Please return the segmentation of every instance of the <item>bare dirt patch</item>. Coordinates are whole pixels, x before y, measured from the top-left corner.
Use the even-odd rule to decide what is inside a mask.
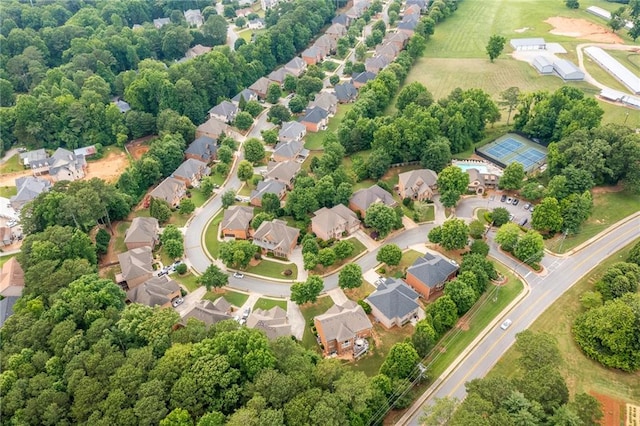
[[[621,44],[625,42],[616,34],[604,27],[583,19],[579,19],[560,17],[552,17],[543,22],[550,24],[555,28],[549,32],[552,34],[584,39],[589,41],[611,43],[617,43]]]
[[[9,173],[0,175],[0,186],[5,187],[3,186],[11,187],[16,186],[15,181],[18,178],[26,176],[32,176],[32,170],[24,170],[24,171]],[[45,175],[40,177],[46,177]]]
[[[120,152],[113,152],[104,158],[93,162],[89,162],[85,179],[90,179],[96,177],[104,180],[108,182],[112,182],[116,181],[129,164],[129,161],[125,153]]]
[[[622,184],[618,184],[614,186],[601,186],[592,188],[592,194],[598,194],[609,193],[620,192],[624,190],[624,186]]]
[[[127,144],[126,147],[127,150],[134,160],[139,160],[145,152],[146,153],[149,149],[149,142],[157,136],[151,135],[145,137],[134,140]]]
[[[601,421],[601,426],[619,426],[621,423],[621,410],[624,406],[624,402],[605,395],[600,394],[593,392],[589,393],[596,398],[600,402],[602,411],[604,415]]]
[[[464,331],[468,331],[470,328],[470,323],[468,319],[463,317],[457,322],[456,327],[458,329]]]

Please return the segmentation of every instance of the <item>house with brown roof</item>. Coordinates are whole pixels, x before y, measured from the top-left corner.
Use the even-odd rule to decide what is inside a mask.
[[[300,77],[300,75],[306,71],[307,67],[307,63],[300,57],[296,56],[291,60],[283,66],[295,77]]]
[[[196,128],[196,132],[195,134],[196,138],[207,137],[213,140],[218,140],[222,136],[230,134],[230,127],[225,123],[215,118],[209,118],[207,121]]]
[[[271,72],[267,77],[270,80],[278,84],[282,87],[284,83],[284,81],[287,75],[293,75],[293,72],[288,69],[289,68],[281,67]]]
[[[206,164],[209,164],[217,158],[217,139],[206,136],[199,136],[192,142],[189,145],[185,151],[185,157],[188,159],[194,159]],[[207,122],[214,120],[215,119],[211,119]]]
[[[135,248],[127,251],[118,255],[118,258],[121,269],[121,273],[116,275],[116,283],[126,283],[129,289],[134,288],[153,277],[152,263],[153,263],[152,251],[150,247],[146,246],[145,247]]]
[[[417,201],[431,200],[437,187],[437,175],[433,170],[427,169],[419,169],[402,173],[398,175],[399,180],[398,185],[398,193],[402,199],[408,198]]]
[[[241,91],[233,97],[231,101],[236,105],[239,106],[240,102],[240,99],[243,98],[245,102],[253,101],[257,101],[258,97],[256,93],[249,89],[244,89]]]
[[[304,116],[300,118],[299,122],[304,125],[308,132],[317,132],[321,130],[325,129],[328,124],[329,112],[321,108],[316,106],[307,109]]]
[[[366,211],[373,203],[383,203],[390,207],[396,207],[397,203],[391,194],[377,185],[372,185],[371,187],[362,189],[354,192],[349,201],[349,208],[355,212],[360,214],[361,218],[365,218]]]
[[[477,169],[472,168],[465,170],[469,177],[469,181],[468,190],[474,192],[479,195],[483,194],[487,189],[494,189],[498,186],[499,180],[499,176],[495,174],[491,173],[482,173]]]
[[[303,51],[300,57],[305,61],[307,65],[314,65],[322,61],[325,57],[325,53],[321,49],[314,45],[313,45]]]
[[[269,86],[274,83],[274,82],[265,77],[261,77],[248,88],[255,93],[261,100],[266,98]]]
[[[198,44],[188,49],[185,53],[185,58],[188,59],[192,59],[207,53],[211,51],[212,49],[211,47],[200,45],[202,44]]]
[[[385,57],[389,62],[391,62],[396,59],[401,49],[398,49],[395,44],[389,43],[384,43],[377,46],[375,50],[376,55]]]
[[[272,155],[272,160],[277,162],[288,161],[296,161],[302,163],[307,158],[309,154],[309,150],[305,149],[302,141],[293,140],[288,142],[278,142],[275,147],[274,151]]]
[[[331,37],[337,41],[339,39],[343,37],[347,34],[347,28],[343,25],[339,23],[334,23],[324,32],[327,36]]]
[[[255,190],[252,190],[249,201],[251,205],[258,207],[262,207],[262,200],[265,194],[274,194],[280,201],[285,197],[287,188],[285,184],[281,182],[275,180],[267,179],[259,182]]]
[[[183,181],[172,177],[168,177],[149,193],[149,197],[166,201],[171,207],[177,207],[182,199],[186,194],[186,183]]]
[[[219,322],[232,319],[231,313],[232,309],[231,305],[223,296],[213,301],[205,300],[201,300],[192,305],[182,316],[180,323],[181,326],[186,326],[189,320],[192,319],[202,321],[205,325],[210,326]]]
[[[334,93],[327,92],[321,92],[316,94],[314,100],[309,103],[309,108],[319,107],[328,112],[328,117],[333,117],[337,110],[338,100]]]
[[[253,207],[239,206],[232,206],[225,210],[221,226],[222,233],[224,237],[233,237],[236,239],[249,239],[249,230],[252,219],[253,219],[254,211]]]
[[[421,13],[421,7],[417,4],[412,4],[408,6],[407,6],[404,11],[404,16],[411,15],[420,15]]]
[[[454,278],[459,268],[457,263],[438,254],[426,253],[424,256],[417,259],[412,266],[407,269],[405,281],[410,286],[417,292],[426,299],[435,292],[441,291],[444,287],[446,282]]]
[[[325,34],[321,36],[314,42],[314,46],[318,47],[323,53],[324,57],[331,54],[335,54],[337,46],[337,40]]]
[[[254,310],[247,319],[246,326],[250,328],[257,329],[263,331],[269,340],[274,340],[282,336],[291,336],[291,325],[288,323],[287,314],[285,310],[278,306],[275,306],[268,310],[258,309]]]
[[[125,233],[124,242],[128,250],[143,247],[150,247],[152,250],[159,241],[158,235],[159,233],[159,224],[157,219],[152,217],[135,217],[130,226]]]
[[[185,19],[189,26],[194,26],[198,28],[204,24],[204,18],[200,10],[201,9],[189,9],[183,12]]]
[[[296,161],[288,161],[278,162],[270,161],[267,166],[267,172],[265,175],[265,180],[274,180],[282,183],[286,185],[287,189],[291,190],[297,174],[301,168],[301,164]]]
[[[127,299],[132,303],[137,303],[152,307],[158,306],[164,308],[168,308],[172,306],[172,300],[181,296],[180,286],[175,280],[171,279],[166,275],[162,276],[152,277],[141,284],[127,291]]]
[[[418,314],[420,307],[418,303],[419,294],[411,288],[401,279],[385,278],[378,285],[375,292],[369,295],[365,300],[372,308],[372,315],[382,324],[387,328],[391,328],[395,326],[401,327],[413,319],[417,319]]]
[[[365,70],[369,72],[377,74],[378,73],[389,65],[392,62],[385,56],[374,56],[365,60]]]
[[[24,272],[16,258],[12,257],[3,265],[0,274],[0,295],[6,298],[9,297],[17,297],[21,296],[25,285],[24,278]]]
[[[192,158],[187,158],[171,175],[171,177],[184,181],[189,186],[198,187],[200,184],[200,180],[211,173],[211,170],[207,164],[208,163]]]
[[[311,221],[311,228],[313,233],[319,238],[326,240],[333,238],[338,239],[355,232],[359,229],[360,221],[355,213],[342,204],[338,204],[330,209],[324,207],[316,211]]]
[[[271,221],[264,221],[255,232],[253,238],[253,243],[257,246],[261,248],[263,253],[270,253],[277,257],[284,258],[288,258],[297,244],[300,230],[296,228],[288,226],[285,221],[275,219]]]
[[[361,355],[353,350],[357,347],[361,347],[364,342],[358,342],[371,336],[373,326],[371,322],[361,306],[350,300],[341,305],[334,305],[323,314],[314,317],[314,324],[318,333],[323,353],[326,356],[334,354],[338,355],[353,354],[354,356]]]
[[[398,52],[405,48],[409,40],[409,36],[404,32],[395,32],[391,33],[387,33],[383,40],[383,43],[390,43],[395,45],[398,51]]]

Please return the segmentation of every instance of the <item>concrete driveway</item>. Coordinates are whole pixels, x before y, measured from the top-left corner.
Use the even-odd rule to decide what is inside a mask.
[[[306,324],[305,320],[297,304],[291,300],[287,299],[287,318],[290,325],[292,334],[296,339],[300,341],[302,340]]]

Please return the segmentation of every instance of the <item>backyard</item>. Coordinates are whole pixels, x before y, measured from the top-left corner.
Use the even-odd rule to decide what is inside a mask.
[[[19,154],[15,154],[7,160],[4,164],[0,165],[0,174],[3,174],[17,172],[26,170],[20,161]]]
[[[401,278],[404,274],[407,268],[413,264],[419,257],[423,256],[423,253],[411,249],[404,252],[400,261],[399,265],[390,267],[391,266],[384,265],[377,269],[377,272],[382,275],[391,276],[395,278]]]
[[[320,348],[316,340],[316,338],[311,329],[311,325],[313,325],[313,318],[316,316],[325,313],[334,303],[330,296],[325,296],[320,298],[313,304],[306,304],[300,307],[301,312],[305,320],[305,326],[302,344],[305,348],[320,352]]]
[[[329,133],[333,133],[337,131],[339,125],[346,114],[353,106],[353,104],[339,104],[335,116],[330,119],[326,130],[313,133],[309,131],[305,137],[305,148],[311,150],[322,150],[323,148],[322,144],[326,135]]]
[[[198,277],[190,272],[185,273],[187,274],[182,275],[176,274],[172,274],[170,277],[187,288],[188,292],[191,293],[201,286],[197,281]]]

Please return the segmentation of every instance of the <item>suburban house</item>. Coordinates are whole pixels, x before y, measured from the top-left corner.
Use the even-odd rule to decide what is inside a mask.
[[[314,65],[320,62],[324,59],[325,55],[321,49],[314,45],[313,45],[306,49],[302,52],[301,57],[307,65]]]
[[[0,273],[0,295],[4,297],[17,297],[21,296],[24,288],[24,272],[19,263],[15,257],[11,257],[2,267]]]
[[[279,3],[279,0],[261,0],[261,9],[265,11],[274,7]]]
[[[113,102],[121,113],[123,113],[123,114],[131,110],[130,104],[127,103],[127,102],[120,99],[117,99],[117,100]]]
[[[212,172],[207,163],[193,158],[187,158],[171,175],[171,177],[184,181],[189,186],[198,187],[202,178],[209,175]]]
[[[420,169],[416,170],[405,172],[398,175],[399,180],[398,185],[398,193],[402,199],[408,198],[413,200],[420,201],[430,200],[432,199],[437,186],[437,175],[433,170],[427,169]]]
[[[499,177],[495,174],[491,173],[482,173],[477,169],[472,168],[465,170],[469,177],[469,181],[468,190],[473,191],[477,194],[481,195],[488,189],[493,189],[497,187],[499,181]]]
[[[154,277],[147,280],[143,283],[127,291],[127,299],[132,303],[138,303],[152,307],[159,306],[165,308],[171,307],[172,300],[181,296],[180,285],[174,280],[165,275],[164,276]]]
[[[153,277],[152,262],[153,264],[152,250],[149,246],[143,247],[132,249],[118,255],[119,264],[122,272],[116,275],[115,279],[118,284],[127,283],[128,289],[132,289]]]
[[[371,336],[372,329],[373,327],[368,317],[361,306],[351,300],[347,300],[343,305],[334,305],[323,314],[314,317],[314,322],[322,348],[324,356],[335,354],[339,355],[351,354],[357,356],[365,352],[358,349],[362,347],[368,347],[365,339]]]
[[[130,226],[125,233],[124,242],[128,250],[135,249],[133,248],[148,247],[154,249],[159,240],[158,236],[159,232],[159,224],[157,219],[152,217],[135,217]]]
[[[343,25],[338,23],[334,23],[324,32],[327,36],[331,37],[337,41],[339,39],[343,37],[347,34],[347,28]]]
[[[407,269],[405,281],[409,285],[422,296],[426,299],[435,292],[443,289],[446,282],[454,278],[459,268],[457,264],[453,261],[445,258],[438,254],[426,253],[424,256],[419,258]]]
[[[205,325],[210,326],[219,322],[232,319],[231,313],[232,309],[231,305],[223,296],[214,301],[204,300],[200,300],[190,307],[182,316],[180,323],[180,325],[185,326],[187,325],[189,319],[195,319],[203,322]]]
[[[378,73],[389,65],[392,62],[387,57],[383,56],[374,56],[365,60],[365,70],[369,72],[377,74]]]
[[[194,26],[198,28],[204,24],[204,17],[199,9],[190,9],[184,12],[184,16],[186,21],[189,26]]]
[[[383,40],[383,43],[390,43],[395,45],[398,50],[398,52],[405,48],[409,40],[409,36],[403,32],[395,32],[391,33],[387,33]]]
[[[11,228],[6,226],[0,226],[0,245],[5,246],[10,245],[12,242],[12,237],[13,239]]]
[[[307,68],[307,63],[300,57],[297,56],[284,65],[284,66],[290,73],[296,77],[300,77],[300,76]]]
[[[257,101],[258,97],[256,93],[249,89],[243,89],[243,90],[239,92],[236,96],[233,97],[231,101],[237,106],[239,106],[241,97],[242,98],[244,98],[245,102],[253,101]]]
[[[25,168],[30,168],[34,169],[32,165],[39,164],[47,160],[48,156],[44,148],[25,152],[19,154],[20,161]]]
[[[282,124],[278,134],[278,139],[280,142],[301,141],[304,137],[307,131],[304,125],[296,121],[289,121]]]
[[[420,9],[423,12],[427,11],[428,6],[429,4],[429,0],[407,0],[405,3],[407,7],[409,7],[413,5],[417,5]]]
[[[213,118],[209,118],[207,121],[197,127],[195,134],[196,138],[205,137],[215,140],[219,139],[221,136],[228,135],[230,130],[227,124],[217,119]]]
[[[293,140],[288,142],[278,142],[275,148],[271,158],[277,162],[288,161],[296,161],[302,163],[307,158],[309,154],[309,150],[305,149],[302,141],[297,140]]]
[[[337,46],[337,41],[333,38],[326,34],[321,36],[315,41],[314,46],[318,47],[324,54],[325,58],[328,55],[335,53]]]
[[[258,207],[262,207],[262,199],[265,194],[275,194],[280,201],[285,197],[287,188],[285,184],[281,182],[274,180],[263,180],[258,183],[255,190],[252,190],[249,201],[251,205]]]
[[[264,221],[255,232],[253,238],[253,243],[262,249],[263,253],[270,253],[277,257],[284,258],[288,258],[297,244],[297,240],[301,231],[296,228],[288,226],[285,221],[275,219],[271,221]]]
[[[319,107],[314,107],[307,109],[305,115],[300,118],[299,122],[305,126],[308,132],[317,132],[321,130],[325,129],[328,123],[329,113],[325,110]]]
[[[168,177],[149,193],[149,197],[166,201],[171,207],[177,207],[180,203],[181,199],[186,195],[186,183],[183,181],[172,177]]]
[[[158,18],[153,20],[153,24],[156,29],[160,29],[161,28],[165,25],[167,25],[171,23],[170,18]]]
[[[246,323],[247,327],[263,331],[268,339],[274,340],[282,336],[291,336],[291,325],[288,323],[286,311],[279,306],[275,306],[268,310],[258,309],[254,310],[249,316]]]
[[[208,164],[215,160],[217,157],[217,139],[207,136],[200,136],[192,142],[189,145],[185,151],[185,157],[188,159],[193,159]]]
[[[293,73],[286,68],[285,67],[281,67],[271,72],[267,77],[267,78],[273,82],[278,84],[282,87],[284,83],[285,79],[287,75],[293,75]]]
[[[324,240],[328,240],[332,238],[339,239],[345,235],[349,235],[357,231],[360,225],[360,221],[355,213],[342,204],[338,204],[330,209],[324,207],[314,212],[314,216],[311,220],[311,228],[313,233],[319,238]]]
[[[72,181],[84,178],[87,165],[84,155],[76,155],[71,151],[62,148],[58,148],[51,157],[47,157],[45,149],[27,152],[20,155],[24,165],[30,168],[35,176],[48,173],[54,181]]]
[[[274,83],[274,82],[265,77],[261,77],[253,83],[249,88],[252,91],[261,99],[265,99],[266,97],[269,86]]]
[[[295,161],[288,161],[278,162],[270,161],[267,166],[267,172],[265,175],[265,180],[274,180],[285,184],[289,190],[293,188],[293,183],[297,174],[301,168],[301,164]]]
[[[399,32],[403,32],[409,36],[410,38],[414,33],[415,29],[418,23],[418,21],[411,18],[411,17],[415,15],[408,15],[404,17],[402,21],[397,24],[397,29]]]
[[[389,43],[383,43],[385,44],[378,45],[375,50],[375,55],[384,57],[390,62],[395,60],[401,49],[398,49],[395,44]]]
[[[4,324],[7,319],[13,314],[13,308],[19,297],[13,296],[3,298],[0,302],[0,328]]]
[[[17,191],[17,195],[10,197],[10,204],[13,209],[17,211],[21,209],[26,203],[35,199],[41,193],[49,191],[51,187],[50,181],[45,179],[29,176],[16,178],[15,182]]]
[[[210,47],[204,46],[200,44],[198,44],[188,49],[185,53],[185,58],[188,59],[192,59],[207,53],[211,51],[213,49]]]
[[[358,95],[357,89],[354,84],[350,83],[342,83],[334,86],[334,91],[338,102],[342,104],[347,103],[354,102]]]
[[[235,12],[236,17],[245,17],[254,12],[252,8],[240,8],[242,9],[237,9]]]
[[[368,81],[375,79],[377,73],[366,71],[353,75],[351,82],[355,87],[356,89],[360,88],[365,85]]]
[[[406,3],[409,5],[405,8],[404,12],[404,16],[411,15],[420,15],[422,11],[420,6],[416,3],[412,4]]]
[[[371,187],[358,190],[351,197],[349,201],[349,208],[355,212],[360,214],[361,218],[365,218],[366,211],[373,203],[383,203],[390,207],[396,207],[397,204],[392,195],[377,185],[372,185]]]
[[[253,30],[257,30],[264,29],[266,25],[266,22],[261,18],[257,18],[248,21],[248,28]]]
[[[213,107],[209,110],[209,114],[210,118],[215,118],[223,122],[228,123],[232,123],[235,119],[236,116],[239,111],[238,107],[233,103],[226,100]]]
[[[420,307],[418,303],[419,294],[411,288],[401,279],[386,278],[378,286],[375,292],[369,295],[365,300],[372,307],[372,315],[382,324],[387,328],[395,326],[401,327],[412,319],[417,318]]]
[[[338,100],[334,93],[327,92],[321,92],[316,94],[314,100],[309,103],[309,108],[319,107],[323,109],[328,112],[328,117],[333,117],[337,111]]]
[[[344,26],[345,27],[349,27],[351,20],[346,14],[342,13],[333,18],[332,20],[332,24],[339,24]]]
[[[252,207],[240,206],[232,206],[224,211],[224,215],[221,224],[221,231],[224,237],[232,237],[236,239],[248,239],[250,235],[249,232],[250,225],[254,214],[254,210]]]

